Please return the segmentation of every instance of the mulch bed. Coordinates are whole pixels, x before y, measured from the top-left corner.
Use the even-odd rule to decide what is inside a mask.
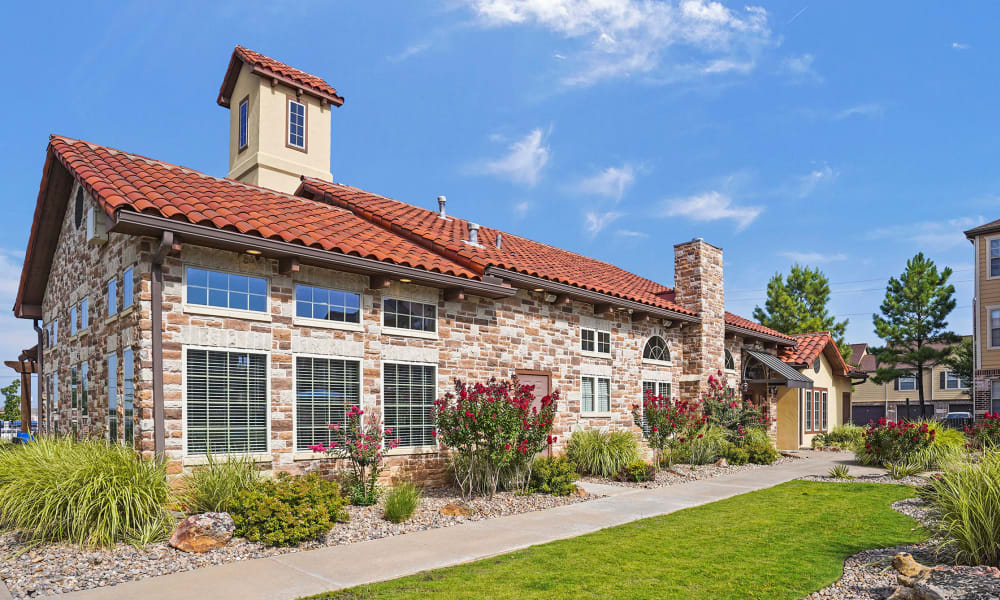
[[[523,496],[502,492],[491,500],[477,498],[465,502],[475,511],[468,517],[442,515],[437,511],[446,504],[462,501],[455,489],[425,490],[423,500],[411,519],[399,524],[384,521],[380,507],[347,507],[352,521],[336,525],[322,541],[314,541],[288,548],[272,548],[237,538],[225,547],[202,554],[192,554],[179,551],[162,542],[138,548],[123,543],[107,549],[96,548],[90,549],[68,544],[44,544],[27,548],[15,532],[0,534],[0,575],[14,598],[33,598],[104,586],[225,563],[375,539],[562,506],[600,497],[591,495],[585,498],[576,496],[560,497],[538,494]]]

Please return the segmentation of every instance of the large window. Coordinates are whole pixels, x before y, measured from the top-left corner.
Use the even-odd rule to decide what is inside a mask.
[[[107,378],[108,412],[107,417],[108,437],[109,441],[114,442],[118,441],[117,395],[118,393],[118,381],[117,354],[109,354],[107,357]]]
[[[306,147],[306,105],[297,101],[289,99],[288,106],[288,145],[295,148],[304,150]]]
[[[991,337],[990,346],[996,348],[1000,348],[1000,309],[991,309],[990,312],[990,325],[989,323]]]
[[[134,288],[133,273],[133,267],[129,267],[123,271],[122,292],[122,308],[124,309],[132,306],[134,301],[133,292]]]
[[[902,376],[897,379],[897,387],[898,391],[916,391],[916,376]]]
[[[122,358],[123,385],[122,389],[123,419],[123,425],[124,443],[129,446],[134,446],[134,364],[133,349],[127,348],[123,351]]]
[[[805,413],[805,427],[808,432],[818,432],[825,431],[828,426],[828,391],[821,389],[805,390],[805,398],[806,402]]]
[[[263,312],[267,312],[267,281],[263,278],[189,267],[186,271],[187,283],[187,303],[227,309]]]
[[[383,302],[383,325],[387,327],[406,329],[425,332],[436,332],[436,305],[409,301],[386,298]]]
[[[106,292],[107,300],[107,316],[113,316],[117,311],[117,279],[113,278],[107,282],[107,288]]]
[[[346,423],[346,412],[352,406],[361,406],[360,361],[352,360],[317,358],[298,356],[295,361],[296,413],[296,450],[308,450],[310,446],[322,443],[327,446],[332,442],[342,443],[345,429],[331,429],[330,424],[338,424],[342,426]]]
[[[1000,276],[1000,239],[992,239],[990,242],[990,277],[996,277]]]
[[[654,396],[659,396],[667,399],[671,398],[671,382],[642,381],[642,396],[638,405],[642,408],[642,417],[641,428],[645,437],[649,432],[649,426],[646,418],[644,405],[647,399],[650,395]]]
[[[296,317],[348,323],[360,323],[360,294],[300,284],[295,285]]]
[[[804,390],[804,412],[805,414],[804,427],[806,431],[813,431],[813,394],[811,390]]]
[[[581,350],[587,352],[592,352],[602,354],[611,354],[610,339],[610,332],[585,328],[581,328]]]
[[[383,363],[383,399],[384,427],[393,429],[389,439],[398,438],[400,447],[411,447],[434,445],[433,424],[430,414],[436,395],[436,366],[390,363]]]
[[[241,150],[247,147],[248,143],[248,109],[249,99],[245,98],[239,103],[239,149]]]
[[[605,413],[610,412],[610,379],[605,377],[585,376],[581,378],[581,412],[586,413]]]
[[[653,361],[666,362],[670,361],[670,355],[669,350],[665,341],[661,336],[651,336],[647,342],[643,351],[643,359]]]
[[[215,351],[188,349],[186,363],[186,393],[187,451],[189,455],[244,453],[262,453],[268,450],[267,435],[267,355],[235,351]]]

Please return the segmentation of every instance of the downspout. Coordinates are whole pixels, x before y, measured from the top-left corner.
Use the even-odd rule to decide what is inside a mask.
[[[41,412],[42,408],[42,399],[44,395],[45,403],[51,403],[50,395],[43,393],[44,385],[44,380],[43,357],[44,351],[43,347],[44,335],[43,330],[39,325],[39,319],[34,319],[33,324],[37,337],[37,358],[38,372],[37,376],[38,394],[38,398],[37,402]],[[45,421],[45,433],[50,434],[49,420],[51,412],[50,407],[47,406],[44,411]],[[39,426],[41,429],[41,419],[39,419]]]
[[[163,391],[162,324],[162,292],[163,282],[162,265],[164,260],[174,243],[174,236],[172,232],[164,231],[159,246],[152,259],[151,274],[151,312],[152,346],[153,408],[154,430],[154,449],[156,457],[163,457],[165,453],[165,417]]]

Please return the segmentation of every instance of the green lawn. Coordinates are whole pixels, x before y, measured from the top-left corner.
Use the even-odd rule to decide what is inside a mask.
[[[494,558],[381,583],[314,596],[313,600],[407,599],[414,598],[487,598],[496,599],[555,598],[774,599],[795,599],[828,585],[840,577],[844,558],[861,550],[915,542],[926,538],[913,520],[890,509],[891,502],[915,495],[912,487],[898,485],[793,481],[776,487],[570,539],[544,544]]]

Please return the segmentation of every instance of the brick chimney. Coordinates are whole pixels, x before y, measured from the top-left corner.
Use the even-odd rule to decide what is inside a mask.
[[[724,366],[725,314],[722,249],[707,243],[701,238],[696,238],[691,241],[675,245],[675,302],[687,309],[694,311],[701,317],[701,323],[685,325],[683,332],[683,372],[679,382],[680,397],[694,399],[707,389],[707,378],[709,374],[714,374]]]

